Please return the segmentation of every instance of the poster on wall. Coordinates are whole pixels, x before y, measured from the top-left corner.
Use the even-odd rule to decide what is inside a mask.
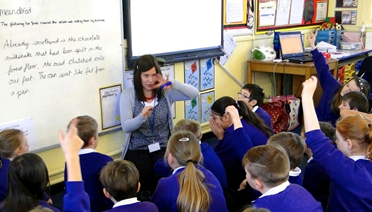
[[[194,120],[200,122],[199,105],[199,97],[195,97],[194,99],[185,101],[185,118],[188,119]]]
[[[213,58],[209,58],[207,59],[201,59],[200,62],[201,69],[200,74],[200,90],[202,91],[210,89],[213,89],[214,87],[215,68],[213,62]]]
[[[201,116],[202,118],[201,123],[208,122],[210,122],[209,121],[211,117],[211,107],[213,104],[215,100],[215,92],[213,91],[209,91],[211,92],[202,93],[200,94],[201,104]]]
[[[106,129],[118,126],[120,126],[121,122],[120,117],[120,96],[122,91],[122,87],[121,83],[116,85],[108,86],[109,87],[104,87],[99,89],[100,97],[101,118],[102,124],[102,130],[106,130]]]
[[[184,66],[185,72],[184,70],[185,76],[185,83],[191,85],[199,90],[199,71],[200,73],[199,61],[197,60],[190,60],[192,61],[188,61],[184,62]]]

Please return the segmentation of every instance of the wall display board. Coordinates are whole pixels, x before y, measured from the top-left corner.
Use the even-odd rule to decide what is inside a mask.
[[[256,0],[257,4],[256,23],[256,33],[264,33],[271,30],[290,28],[306,27],[308,26],[317,25],[321,23],[326,20],[328,9],[328,0]]]
[[[0,129],[15,126],[22,126],[33,131],[34,139],[28,141],[33,144],[30,149],[40,151],[56,147],[59,143],[57,133],[59,129],[67,129],[67,125],[73,117],[84,115],[88,115],[96,119],[100,131],[102,128],[100,94],[100,88],[116,85],[120,87],[123,81],[123,72],[124,68],[122,6],[120,0],[103,1],[97,0],[81,0],[77,1],[69,0],[62,1],[52,0],[47,1],[41,0],[17,1],[0,0],[0,58],[1,62],[0,73],[0,92],[1,102]]]

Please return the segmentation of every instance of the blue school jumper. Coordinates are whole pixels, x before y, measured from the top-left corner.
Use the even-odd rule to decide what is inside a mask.
[[[331,179],[330,192],[327,211],[343,212],[344,211],[372,211],[372,161],[365,159],[358,159],[354,156],[349,158],[345,156],[342,152],[334,147],[321,130],[314,130],[306,133],[306,142],[312,151],[313,153],[314,160],[318,161],[321,166]]]
[[[211,171],[218,180],[220,183],[222,187],[227,187],[227,182],[226,173],[223,165],[218,157],[214,151],[210,146],[208,143],[202,143],[204,142],[200,143],[201,152],[203,156],[203,162],[200,164],[208,170]],[[167,177],[171,175],[172,174],[172,170],[170,166],[164,160],[164,158],[159,158],[157,162],[155,163],[154,170],[155,173],[162,177]]]
[[[100,212],[112,208],[113,204],[112,201],[105,197],[103,193],[103,186],[99,180],[99,176],[101,169],[109,162],[114,160],[106,155],[99,153],[95,150],[90,148],[85,149],[81,149],[79,152],[80,161],[82,176],[84,183],[86,193],[89,195],[91,208],[92,212]],[[67,171],[65,168],[65,181],[67,181]]]
[[[63,202],[63,211],[66,212],[78,212],[76,211],[83,212],[90,212],[90,203],[88,194],[85,192],[84,187],[84,182],[82,181],[72,181],[74,182],[67,181],[65,185],[66,185],[66,194],[64,195]]]
[[[324,210],[328,207],[327,206],[329,195],[330,179],[326,172],[325,172],[323,168],[321,168],[320,164],[312,158],[310,158],[307,165],[305,169],[303,181],[303,187],[310,192],[317,201],[321,202],[322,206]]]
[[[331,102],[333,97],[338,91],[342,86],[333,76],[329,70],[329,67],[325,60],[323,55],[316,49],[311,51],[315,66],[317,71],[317,75],[318,79],[323,91],[323,93],[316,109],[316,113],[319,121],[323,121],[330,122],[335,126],[335,121],[339,118],[339,114],[333,113],[331,110]]]
[[[0,169],[0,202],[4,200],[7,194],[7,179],[9,166],[11,162],[9,159],[1,158],[2,167]]]
[[[267,143],[268,137],[260,130],[254,126],[248,123],[243,119],[241,120],[243,127],[236,130],[234,130],[234,126],[232,125],[225,130],[223,139],[219,141],[214,150],[221,161],[225,167],[225,169],[230,167],[238,161],[240,162],[246,152],[251,148],[255,146],[261,145],[265,145]]]
[[[224,133],[224,138],[218,142],[214,150],[221,161],[225,168],[229,188],[234,190],[239,188],[240,183],[245,179],[245,172],[242,166],[241,160],[246,152],[251,148],[255,146],[261,145],[265,145],[267,141],[268,137],[260,130],[254,126],[248,123],[243,119],[241,120],[243,127],[235,130],[233,125],[226,129]]]
[[[271,189],[264,194],[259,198],[252,203],[257,208],[264,208],[268,209],[272,212],[321,212],[323,211],[320,203],[315,200],[304,188],[296,184],[290,184],[287,180],[287,182],[280,185]]]
[[[177,205],[177,199],[179,194],[180,188],[178,180],[178,176],[181,171],[184,170],[184,167],[179,167],[181,168],[176,169],[173,174],[169,177],[160,179],[158,183],[157,187],[152,197],[155,204],[161,212],[178,212]],[[221,188],[220,184],[214,175],[209,171],[203,167],[199,166],[195,166],[202,171],[205,177],[205,183],[208,187],[211,196],[212,202],[210,206],[209,211],[227,212],[227,208],[222,188]]]

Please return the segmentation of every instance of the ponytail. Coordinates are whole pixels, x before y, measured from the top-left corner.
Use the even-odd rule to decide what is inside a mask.
[[[262,119],[257,116],[254,112],[250,110],[248,106],[242,101],[236,101],[235,107],[237,107],[239,114],[240,115],[241,115],[246,122],[256,127],[262,131],[266,135],[269,137],[272,135],[271,129],[266,125]]]
[[[195,161],[188,160],[185,169],[179,174],[178,179],[180,186],[180,191],[177,200],[177,206],[179,211],[191,212],[198,211],[207,212],[211,204],[211,197],[208,189],[205,183],[204,184],[205,177],[203,173],[195,167],[194,163]]]
[[[167,148],[164,157],[166,161],[169,154],[170,154],[175,158],[179,165],[186,167],[178,176],[178,180],[180,189],[177,199],[177,207],[179,211],[188,212],[200,211],[205,212],[209,210],[212,200],[211,196],[209,192],[208,186],[205,182],[205,177],[202,171],[199,170],[195,165],[199,163],[200,160],[202,160],[202,154],[200,148],[199,139],[192,133],[188,131],[179,131],[172,134],[168,142]]]

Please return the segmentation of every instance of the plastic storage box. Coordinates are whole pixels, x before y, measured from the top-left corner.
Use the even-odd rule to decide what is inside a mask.
[[[316,44],[322,41],[329,43],[333,45],[337,46],[337,48],[340,48],[341,35],[344,33],[344,30],[329,29],[327,30],[318,30],[318,33],[316,39]]]
[[[362,49],[362,43],[360,42],[340,42],[341,49],[345,49],[356,50]]]

